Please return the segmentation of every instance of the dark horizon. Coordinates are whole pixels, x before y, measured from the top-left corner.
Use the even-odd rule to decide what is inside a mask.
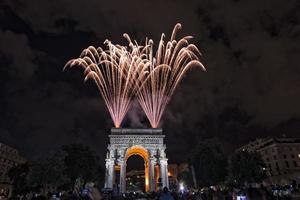
[[[193,43],[199,48],[203,55],[201,59],[207,69],[205,73],[198,69],[192,69],[183,79],[166,109],[160,126],[166,135],[167,153],[170,162],[182,161],[195,145],[201,141],[216,138],[228,152],[254,139],[273,136],[299,137],[300,123],[300,70],[298,62],[300,38],[300,16],[299,11],[300,1],[292,0],[287,3],[283,0],[276,0],[264,2],[256,0],[251,2],[236,0],[221,2],[207,0],[186,2],[182,0],[152,1],[134,1],[130,3],[109,1],[75,1],[61,0],[56,2],[30,0],[23,2],[16,0],[4,0],[0,5],[0,48],[1,80],[0,89],[1,93],[0,106],[0,142],[4,143],[16,148],[28,159],[37,159],[65,144],[79,143],[87,145],[97,152],[104,163],[109,131],[113,125],[99,92],[91,80],[84,84],[82,70],[76,68],[62,72],[62,68],[68,60],[78,57],[82,50],[91,45],[104,47],[103,42],[107,38],[116,43],[127,44],[122,34],[127,33],[139,42],[148,36],[157,42],[163,32],[169,37],[173,27],[179,21],[183,27],[179,35],[194,35]],[[151,127],[136,101],[132,106],[123,123],[123,127],[127,128]]]

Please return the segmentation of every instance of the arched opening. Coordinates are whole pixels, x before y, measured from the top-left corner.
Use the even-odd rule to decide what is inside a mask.
[[[126,165],[126,188],[127,192],[140,191],[145,191],[145,169],[144,160],[141,156],[137,155],[130,155],[132,156],[128,157]]]
[[[127,149],[125,157],[126,162],[128,165],[128,159],[133,156],[135,157],[137,156],[142,158],[144,162],[144,180],[145,182],[144,187],[144,191],[148,192],[149,190],[149,156],[148,151],[144,148],[140,146],[134,146],[132,147]]]

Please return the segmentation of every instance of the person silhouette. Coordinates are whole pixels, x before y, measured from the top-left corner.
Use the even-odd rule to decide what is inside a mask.
[[[160,200],[174,200],[173,196],[172,196],[167,187],[164,187],[159,199]]]

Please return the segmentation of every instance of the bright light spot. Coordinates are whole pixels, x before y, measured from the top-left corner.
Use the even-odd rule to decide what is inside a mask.
[[[184,187],[183,183],[180,183],[179,186],[180,191],[184,191]]]
[[[247,200],[246,196],[242,195],[238,195],[240,196],[237,196],[237,200]]]
[[[171,176],[171,174],[172,173],[168,172],[168,176]]]
[[[298,154],[299,159],[300,158],[300,154]]]
[[[145,179],[145,185],[148,186],[149,185],[149,181],[148,177],[146,178]]]

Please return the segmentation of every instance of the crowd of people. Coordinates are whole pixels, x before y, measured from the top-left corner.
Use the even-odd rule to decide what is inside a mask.
[[[147,200],[145,199],[154,200],[281,200],[285,200],[292,199],[292,195],[292,191],[285,190],[280,190],[279,188],[271,187],[263,187],[257,188],[249,187],[225,189],[221,189],[217,187],[212,187],[210,188],[204,188],[200,190],[195,190],[175,191],[177,190],[170,191],[166,188],[159,192],[155,192],[146,194],[142,193],[136,193],[130,192],[132,193],[125,194],[121,197],[112,197],[112,199],[116,199],[133,200],[135,199],[140,200]],[[295,194],[298,191],[293,191]],[[299,197],[300,200],[300,194]]]
[[[277,185],[271,185],[267,187],[262,185],[259,187],[213,187],[203,188],[199,190],[188,189],[180,190],[170,190],[166,187],[163,188],[156,192],[145,193],[143,192],[130,192],[122,194],[116,190],[100,190],[96,187],[87,187],[83,189],[79,192],[69,191],[62,191],[58,193],[48,193],[47,195],[43,195],[35,193],[31,193],[23,196],[19,196],[9,199],[16,200],[103,200],[172,200],[277,200],[300,199],[300,193],[298,187],[288,186],[280,187]],[[298,194],[298,198],[295,198],[294,194]],[[0,198],[1,199],[8,199],[6,198]]]

